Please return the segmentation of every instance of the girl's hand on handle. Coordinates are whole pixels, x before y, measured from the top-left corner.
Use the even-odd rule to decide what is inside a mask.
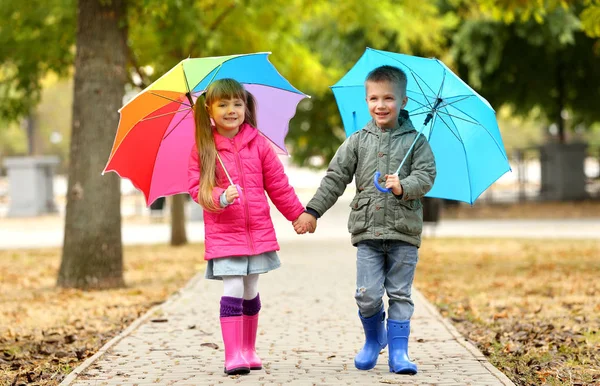
[[[233,203],[236,198],[239,198],[239,193],[237,188],[236,185],[231,185],[226,189],[225,194],[226,192],[226,198],[229,204]]]
[[[391,189],[394,194],[399,196],[402,195],[403,191],[402,187],[400,183],[400,180],[397,174],[392,174],[390,175],[385,175],[385,186],[387,189]]]

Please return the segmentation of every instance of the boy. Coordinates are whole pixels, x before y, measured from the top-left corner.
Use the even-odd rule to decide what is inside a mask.
[[[436,174],[434,157],[426,138],[420,134],[410,155],[398,175],[386,174],[379,182],[385,181],[385,188],[391,188],[392,194],[380,193],[373,184],[373,177],[376,171],[395,171],[417,135],[404,107],[408,100],[406,94],[407,79],[404,71],[392,66],[382,66],[371,71],[365,80],[366,99],[372,120],[361,130],[353,134],[341,145],[329,166],[327,173],[314,196],[307,205],[307,210],[294,224],[296,231],[302,233],[316,230],[316,219],[324,214],[336,201],[354,177],[356,182],[357,193],[351,203],[351,212],[348,223],[352,243],[357,247],[357,287],[355,296],[366,339],[365,345],[355,358],[355,366],[362,370],[372,369],[376,364],[379,353],[389,342],[389,367],[391,372],[402,374],[416,374],[418,367],[409,359],[407,351],[411,317],[415,308],[411,299],[411,287],[418,258],[417,249],[420,245],[423,219],[420,200],[432,187]],[[384,288],[389,298],[387,329],[386,333],[384,306],[382,300]]]

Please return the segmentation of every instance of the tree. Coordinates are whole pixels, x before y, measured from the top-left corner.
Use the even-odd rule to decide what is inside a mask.
[[[389,0],[370,2],[359,0],[343,1],[339,0],[320,4],[310,11],[310,17],[304,21],[302,39],[305,45],[318,55],[319,60],[325,67],[325,76],[321,81],[307,84],[305,91],[315,98],[302,103],[295,119],[292,120],[288,138],[293,147],[292,156],[295,163],[311,167],[315,155],[325,164],[332,158],[339,145],[346,137],[335,100],[329,87],[339,80],[357,61],[367,47],[422,56],[443,56],[443,49],[446,45],[445,30],[454,26],[456,18],[449,13],[441,16],[434,1],[418,1],[412,0],[400,2]]]
[[[460,74],[496,107],[505,103],[511,105],[516,113],[526,116],[535,106],[542,110],[549,121],[557,124],[559,141],[563,144],[566,140],[566,116],[571,116],[571,128],[580,124],[586,126],[600,119],[600,112],[597,108],[597,101],[600,96],[600,52],[597,41],[584,31],[578,15],[583,14],[581,6],[564,7],[557,5],[550,9],[540,9],[530,4],[530,8],[489,9],[489,13],[475,12],[469,16],[457,31],[453,43],[452,51]]]
[[[433,3],[420,0],[408,0],[399,5],[389,0],[373,4],[359,0],[323,2],[278,0],[267,2],[233,1],[182,2],[178,0],[130,0],[125,11],[124,0],[81,0],[77,8],[73,0],[34,0],[28,3],[1,2],[0,11],[8,22],[0,25],[2,48],[0,76],[24,80],[1,86],[13,105],[9,110],[12,118],[23,116],[38,101],[35,97],[42,77],[50,71],[66,76],[71,69],[76,9],[80,10],[78,25],[75,97],[65,240],[59,283],[66,286],[98,287],[121,284],[120,219],[118,212],[118,180],[115,175],[99,176],[109,152],[118,118],[115,112],[122,105],[121,97],[124,85],[142,88],[160,76],[183,58],[263,51],[272,51],[271,61],[296,87],[315,96],[292,123],[289,143],[293,152],[301,157],[320,155],[330,158],[344,136],[334,100],[328,88],[348,70],[367,45],[378,48],[425,54],[437,52],[445,38],[439,34],[452,18],[440,17]],[[6,34],[5,25],[27,32],[27,36]],[[34,20],[36,28],[25,30],[16,20]],[[95,6],[102,17],[95,19],[89,13]],[[11,55],[9,47],[21,48]],[[95,57],[86,49],[94,46]],[[83,30],[85,24],[95,35]],[[98,87],[101,74],[103,88]]]
[[[173,246],[179,246],[187,244],[188,242],[186,230],[185,213],[185,202],[188,195],[184,194],[179,194],[171,196],[171,235],[170,244]]]
[[[124,93],[126,80],[127,37],[125,0],[79,0],[78,6],[73,115],[64,245],[57,285],[65,287],[88,288],[106,288],[123,286],[120,198],[120,180],[115,174],[102,177],[99,173],[103,168],[111,148],[118,121],[118,113]]]
[[[27,115],[39,101],[42,87],[40,82],[49,71],[64,76],[68,75],[72,67],[73,59],[72,46],[74,37],[72,32],[75,28],[76,10],[73,0],[33,0],[25,2],[0,1],[0,70],[0,120],[13,121]]]

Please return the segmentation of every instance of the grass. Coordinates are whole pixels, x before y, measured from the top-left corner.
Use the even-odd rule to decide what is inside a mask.
[[[433,239],[423,241],[415,284],[441,312],[452,320],[456,327],[486,355],[491,362],[518,385],[589,385],[600,384],[600,355],[598,348],[600,331],[600,241],[559,241]]]

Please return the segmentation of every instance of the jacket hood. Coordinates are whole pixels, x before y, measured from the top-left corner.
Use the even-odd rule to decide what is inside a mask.
[[[415,129],[410,119],[408,110],[402,109],[400,112],[398,119],[398,126],[392,129],[393,134],[404,134],[415,130]],[[379,134],[384,131],[376,125],[373,119],[368,122],[364,129],[375,134]]]
[[[244,122],[240,127],[238,134],[232,138],[225,137],[218,133],[215,127],[212,128],[214,135],[215,143],[217,150],[231,150],[234,143],[238,149],[242,149],[258,135],[258,130],[247,123]]]

